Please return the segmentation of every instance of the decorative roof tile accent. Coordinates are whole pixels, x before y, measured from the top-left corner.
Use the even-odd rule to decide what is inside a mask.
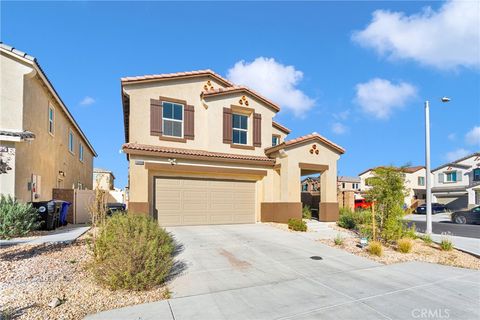
[[[236,93],[241,92],[245,92],[250,94],[261,101],[265,103],[271,107],[276,111],[280,111],[280,107],[276,104],[270,100],[261,95],[247,87],[243,86],[232,86],[232,87],[213,89],[215,90],[203,91],[202,93],[203,97],[207,97],[221,95]]]
[[[275,121],[272,121],[273,128],[274,127],[275,127],[281,131],[282,131],[287,134],[288,134],[292,131],[291,130]]]
[[[317,133],[313,133],[308,135],[303,136],[290,140],[284,142],[276,146],[272,147],[266,149],[265,152],[267,155],[284,148],[293,146],[302,143],[310,141],[314,141],[316,140],[321,142],[332,148],[342,154],[345,153],[345,149],[329,140],[322,136]]]
[[[175,156],[178,155],[204,157],[223,159],[245,160],[250,161],[263,162],[268,165],[272,165],[275,163],[275,159],[273,159],[263,156],[254,156],[238,154],[234,154],[214,152],[199,150],[166,147],[131,143],[127,143],[122,146],[122,148],[127,154],[130,151],[143,151],[159,153]]]
[[[134,82],[154,80],[163,80],[179,78],[186,78],[206,76],[210,76],[227,86],[234,86],[234,84],[229,81],[216,73],[209,69],[204,70],[200,70],[183,72],[160,74],[146,75],[141,76],[125,77],[121,78],[122,85],[123,84]]]

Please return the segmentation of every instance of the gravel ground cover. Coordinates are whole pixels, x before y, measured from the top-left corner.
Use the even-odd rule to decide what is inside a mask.
[[[8,317],[16,319],[81,319],[88,314],[125,306],[156,301],[166,298],[169,294],[167,287],[158,287],[151,290],[142,292],[128,291],[111,291],[96,285],[86,269],[91,257],[88,250],[87,239],[88,235],[84,235],[71,245],[19,245],[0,248],[0,308],[3,314],[0,319],[8,319]],[[48,306],[55,297],[59,299],[61,304],[54,308]]]
[[[395,245],[384,245],[382,257],[371,255],[363,248],[358,247],[359,241],[358,237],[352,237],[348,238],[343,238],[343,245],[335,245],[334,239],[317,240],[330,246],[345,250],[353,254],[368,258],[384,264],[390,264],[411,261],[419,261],[472,269],[480,270],[480,260],[474,256],[455,249],[451,251],[442,251],[439,245],[435,243],[428,244],[420,239],[413,240],[414,244],[412,252],[408,253],[401,253],[397,251]],[[335,229],[344,232],[354,235],[351,231],[335,226]]]

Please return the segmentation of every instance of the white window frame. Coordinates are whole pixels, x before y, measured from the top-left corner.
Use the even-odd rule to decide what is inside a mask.
[[[421,176],[420,175],[417,179],[417,184],[420,186],[425,186],[425,177]],[[422,182],[422,183],[419,182],[423,181]]]
[[[445,172],[444,175],[445,175],[444,177],[444,181],[448,183],[454,183],[458,181],[458,176],[457,178],[458,173],[455,171],[451,171],[453,172]],[[448,180],[449,175],[451,177],[452,177],[454,173],[455,175],[455,180],[451,180],[453,179]]]
[[[168,103],[174,105],[178,105],[182,107],[182,120],[179,120],[171,118],[166,118],[165,119],[164,114],[162,111],[162,129],[163,133],[162,135],[166,137],[178,138],[180,139],[184,138],[184,127],[185,111],[185,107],[183,104],[174,102],[166,101],[162,101],[162,110],[164,109],[163,105],[164,103]],[[181,124],[181,136],[177,136],[165,134],[165,120],[171,121],[174,122],[180,122]],[[173,109],[172,112],[173,114]]]
[[[69,129],[68,136],[68,149],[71,154],[74,154],[74,146],[75,142],[73,130]],[[70,139],[71,137],[71,141]]]
[[[54,136],[55,132],[55,110],[54,106],[50,103],[48,105],[48,127],[47,129],[50,135]],[[50,110],[52,110],[53,119],[50,119]],[[52,131],[49,130],[52,129]]]
[[[272,135],[272,146],[276,146],[280,144],[280,137],[277,135]],[[277,140],[276,141],[275,145],[274,143],[273,145],[273,139]]]
[[[79,159],[82,163],[84,160],[84,148],[82,143],[80,141],[79,144]]]
[[[233,125],[233,120],[232,123],[232,144],[239,145],[249,145],[249,134],[248,130],[249,126],[249,116],[245,114],[239,113],[232,113],[232,120],[234,115],[246,117],[247,119],[247,129],[237,128],[236,129]],[[239,131],[246,132],[246,142],[245,144],[241,143],[235,143],[233,140],[233,133],[235,130]]]

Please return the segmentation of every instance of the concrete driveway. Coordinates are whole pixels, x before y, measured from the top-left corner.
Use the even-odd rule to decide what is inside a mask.
[[[183,273],[172,280],[169,286],[173,293],[172,299],[109,311],[86,317],[92,319],[317,319],[480,319],[480,274],[476,271],[424,263],[407,263],[385,266],[324,245],[300,234],[288,232],[263,224],[250,225],[201,226],[167,228],[183,246],[183,250],[176,258],[183,263]]]

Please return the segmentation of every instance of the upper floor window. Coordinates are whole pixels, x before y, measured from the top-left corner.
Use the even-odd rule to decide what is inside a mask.
[[[240,144],[245,145],[247,144],[248,124],[248,116],[239,114],[232,114],[232,128],[233,132],[232,136],[232,140],[234,144]]]
[[[54,106],[49,105],[48,110],[48,132],[53,135],[54,133],[55,125],[54,127],[55,115],[55,111],[53,107]]]
[[[74,153],[74,136],[72,131],[70,130],[69,129],[68,140],[68,150],[72,153]]]
[[[83,162],[84,158],[84,151],[83,144],[79,143],[79,160]]]
[[[480,168],[477,168],[473,170],[473,181],[480,181]]]
[[[302,185],[302,191],[308,191],[308,184],[306,183]]]
[[[421,186],[425,186],[425,177],[418,177],[418,185]]]
[[[455,171],[451,172],[449,172],[445,173],[445,181],[448,182],[456,182],[457,180],[457,172]]]
[[[163,102],[162,107],[163,105],[163,135],[167,136],[178,137],[183,138],[183,133],[184,127],[183,129],[184,121],[183,113],[184,105],[180,104],[168,102]]]
[[[280,143],[279,139],[280,141],[280,137],[276,135],[273,135],[272,138],[272,146],[276,146]]]
[[[342,183],[342,188],[345,189],[346,187],[346,183]]]

